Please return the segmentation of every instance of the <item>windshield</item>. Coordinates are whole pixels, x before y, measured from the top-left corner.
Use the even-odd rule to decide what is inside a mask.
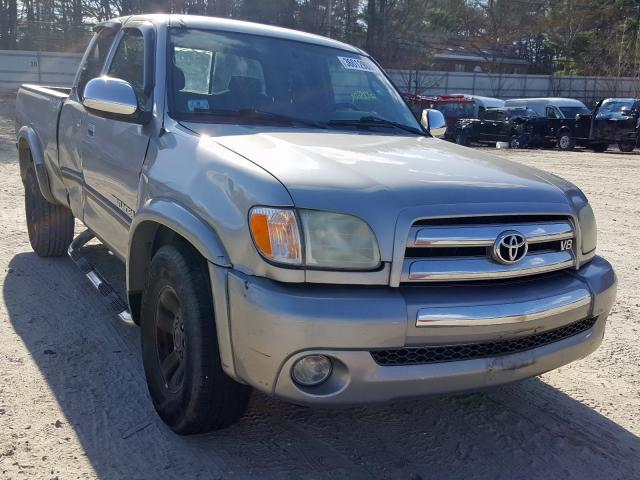
[[[596,116],[596,119],[620,119],[623,117],[628,116],[633,108],[634,100],[632,99],[610,99],[603,102]]]
[[[367,56],[332,48],[280,39],[228,32],[218,32],[190,29],[170,29],[171,89],[171,115],[176,118],[203,122],[265,124],[282,123],[323,128],[388,128],[407,127],[421,133],[421,127],[403,100],[378,67]]]
[[[559,108],[565,118],[569,119],[573,119],[579,114],[583,115],[592,113],[585,107],[580,106],[574,107],[563,107],[559,107]]]
[[[474,104],[470,102],[466,102],[464,103],[437,103],[434,107],[438,110],[446,117],[463,118],[471,118],[475,117],[475,113]]]

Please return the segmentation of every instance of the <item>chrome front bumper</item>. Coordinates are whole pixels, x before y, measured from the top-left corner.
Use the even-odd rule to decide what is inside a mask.
[[[389,400],[402,397],[471,390],[534,376],[588,355],[601,343],[608,313],[615,299],[616,279],[610,264],[598,256],[578,271],[563,271],[543,278],[470,284],[415,286],[398,288],[362,286],[289,285],[210,266],[217,305],[218,332],[225,370],[231,375],[265,392],[299,403],[344,404]],[[380,365],[373,358],[371,351],[507,341],[546,332],[586,318],[598,318],[591,328],[563,339],[510,354],[424,364]],[[291,380],[290,370],[297,359],[312,352],[331,356],[334,368],[330,379],[319,387],[301,388]],[[228,302],[224,302],[219,288],[226,289]]]

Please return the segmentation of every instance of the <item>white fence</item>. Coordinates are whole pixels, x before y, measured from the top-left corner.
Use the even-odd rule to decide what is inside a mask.
[[[640,82],[635,78],[593,77],[583,77],[511,74],[507,75],[480,73],[390,70],[388,72],[393,81],[401,91],[426,95],[465,93],[506,99],[522,97],[565,97],[579,99],[589,104],[606,97],[638,97],[640,93]]]
[[[71,86],[81,58],[81,54],[45,52],[0,50],[0,91],[15,91],[22,83],[34,83],[55,86]]]
[[[454,93],[465,93],[503,98],[560,96],[579,99],[589,104],[606,97],[640,97],[640,82],[634,78],[590,77],[566,77],[535,75],[506,75],[479,73],[396,70],[388,70],[389,75],[401,91],[428,95]],[[34,83],[58,86],[70,86],[81,58],[80,54],[66,53],[0,50],[0,91],[14,91],[23,83]]]

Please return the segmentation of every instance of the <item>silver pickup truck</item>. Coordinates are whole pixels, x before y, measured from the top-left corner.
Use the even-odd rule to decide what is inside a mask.
[[[592,353],[602,341],[606,319],[615,298],[616,278],[609,262],[596,255],[596,223],[588,201],[577,187],[551,174],[434,138],[444,133],[441,113],[427,110],[417,121],[378,64],[362,50],[325,38],[263,25],[192,16],[152,15],[117,19],[98,26],[70,90],[24,85],[17,95],[17,141],[31,246],[42,257],[69,254],[78,261],[81,244],[94,235],[126,264],[126,298],[120,316],[140,325],[143,362],[151,399],[161,418],[177,433],[190,434],[226,427],[243,415],[252,388],[300,404],[339,405],[479,389],[538,375]],[[102,293],[110,288],[86,262],[77,262]],[[74,241],[74,217],[88,227]]]

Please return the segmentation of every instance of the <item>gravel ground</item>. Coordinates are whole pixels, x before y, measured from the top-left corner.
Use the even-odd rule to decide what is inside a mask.
[[[138,329],[115,319],[69,259],[38,259],[29,247],[24,219],[23,197],[13,140],[12,101],[0,98],[0,285],[0,478],[98,478],[117,479],[167,478],[356,479],[504,478],[621,479],[640,478],[640,348],[639,343],[640,293],[636,285],[640,263],[639,154],[541,151],[496,151],[501,155],[560,174],[582,187],[591,199],[600,226],[599,251],[613,262],[619,275],[618,301],[610,318],[603,346],[592,356],[534,379],[482,393],[422,399],[367,407],[332,410],[295,407],[255,393],[246,418],[228,430],[195,438],[182,438],[173,434],[156,417],[147,393],[140,362]],[[103,247],[95,246],[90,253],[115,284],[122,284],[123,268]]]

